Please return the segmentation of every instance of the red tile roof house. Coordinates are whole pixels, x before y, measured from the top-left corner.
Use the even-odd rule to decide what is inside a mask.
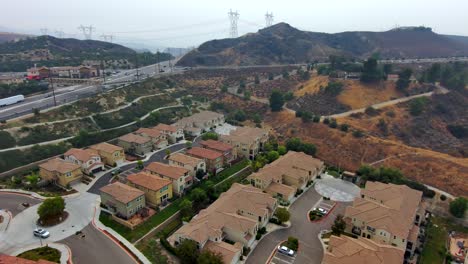
[[[164,179],[172,180],[172,184],[173,192],[177,195],[182,195],[186,189],[190,187],[193,183],[193,176],[190,175],[190,171],[184,168],[169,165],[158,162],[153,162],[148,165],[143,171],[153,175],[157,175]]]
[[[208,149],[197,147],[193,147],[186,152],[187,155],[202,159],[205,161],[208,173],[209,172],[217,173],[216,172],[217,170],[222,168],[224,162],[223,153],[216,151]]]
[[[163,124],[161,123],[154,127],[153,129],[158,130],[162,133],[165,134],[170,143],[175,143],[177,142],[185,139],[183,129],[177,127],[172,125]]]
[[[161,149],[167,147],[168,143],[167,136],[161,131],[157,129],[153,128],[141,128],[134,132],[134,134],[136,134],[152,140],[154,150],[155,149]]]
[[[237,157],[234,147],[229,144],[223,142],[210,139],[211,140],[202,141],[201,140],[200,145],[204,148],[212,150],[223,153],[223,162],[226,163],[230,163],[236,159]]]
[[[104,164],[102,161],[100,156],[97,151],[90,149],[86,149],[84,150],[82,149],[73,148],[69,150],[64,154],[64,159],[67,161],[72,162],[81,166],[82,172],[89,175],[90,174],[96,173],[105,169]]]

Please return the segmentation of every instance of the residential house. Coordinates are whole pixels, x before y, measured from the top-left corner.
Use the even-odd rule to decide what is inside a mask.
[[[356,239],[343,235],[341,236],[331,236],[328,245],[327,249],[324,253],[322,264],[358,264],[356,263],[365,264],[402,264],[404,252],[403,250],[392,246],[379,244],[369,239],[361,238]]]
[[[132,187],[119,182],[116,182],[105,186],[100,189],[101,203],[105,205],[109,211],[116,214],[119,217],[125,219],[129,219],[143,208],[145,207],[145,193],[142,191]]]
[[[129,153],[143,156],[147,153],[151,152],[153,149],[153,143],[150,138],[148,138],[138,135],[132,133],[124,135],[118,138],[118,145],[124,148],[125,152]]]
[[[169,161],[169,165],[174,166],[181,167],[186,169],[189,170],[189,174],[192,176],[196,176],[197,171],[200,170],[204,173],[206,173],[206,164],[204,160],[183,154],[184,153],[176,153],[169,155],[170,156],[166,159]]]
[[[175,143],[179,141],[184,140],[185,138],[184,134],[183,129],[176,127],[177,126],[163,124],[161,123],[154,127],[155,130],[159,130],[162,134],[166,135],[166,137],[170,143]]]
[[[185,169],[185,168],[173,166],[157,162],[151,162],[144,170],[144,171],[151,174],[156,175],[164,179],[168,179],[168,180],[172,181],[172,185],[173,193],[179,196],[183,194],[186,189],[190,187],[193,183],[193,176],[189,175],[189,170]]]
[[[239,127],[234,130],[230,131],[229,135],[220,135],[220,141],[224,142],[233,146],[238,156],[242,156],[253,160],[258,153],[263,149],[265,143],[268,141],[269,135],[268,131],[260,128],[246,127]]]
[[[405,257],[412,256],[418,239],[419,231],[419,226],[425,215],[425,210],[421,203],[422,196],[422,192],[412,189],[405,185],[388,184],[377,182],[367,181],[364,189],[361,190],[361,196],[355,199],[352,205],[347,207],[344,214],[345,219],[348,223],[348,230],[355,234],[372,240],[378,243],[392,245],[406,251]]]
[[[210,111],[201,111],[201,112],[194,114],[191,116],[183,118],[177,121],[174,125],[184,130],[188,134],[192,136],[198,136],[205,132],[217,127],[218,126],[224,124],[225,120],[224,116],[225,115]]]
[[[161,149],[167,147],[168,143],[167,139],[166,134],[163,134],[160,130],[153,128],[141,128],[136,131],[133,133],[150,139],[152,139],[151,140],[153,144],[153,149]]]
[[[63,187],[67,187],[68,185],[81,180],[82,176],[83,176],[80,165],[75,164],[71,162],[62,159],[56,158],[48,161],[39,165],[39,174],[41,178],[46,180],[51,181]]]
[[[201,140],[200,145],[204,148],[212,150],[223,153],[223,161],[225,164],[230,163],[236,159],[237,157],[235,150],[232,145],[219,141],[213,140],[209,139],[211,140],[202,141]]]
[[[158,176],[143,172],[139,172],[141,173],[132,174],[127,177],[128,185],[137,188],[145,193],[146,202],[154,206],[158,206],[162,203],[164,203],[173,196],[172,181],[167,179],[164,179]]]
[[[194,157],[205,160],[207,171],[212,172],[216,172],[223,167],[223,153],[208,149],[197,147],[192,147],[192,148],[186,151],[186,154],[193,157]]]
[[[307,183],[313,180],[324,171],[324,164],[323,162],[308,155],[302,152],[288,151],[287,153],[261,169],[256,173],[254,173],[247,178],[251,183],[254,186],[261,189],[275,197],[280,198],[289,202],[294,196],[295,192],[299,189],[303,189],[306,187]]]
[[[261,227],[265,226],[274,213],[277,207],[277,201],[269,195],[264,193],[260,190],[251,186],[234,183],[229,190],[221,194],[220,197],[207,208],[199,212],[189,223],[184,225],[171,236],[168,240],[171,244],[177,246],[183,239],[190,239],[196,242],[200,250],[209,249],[222,255],[224,263],[237,263],[242,253],[243,247],[250,247],[254,243],[256,234]],[[232,241],[235,245],[225,242],[227,241]]]
[[[105,143],[100,143],[92,146],[89,148],[97,152],[101,157],[102,161],[106,164],[110,166],[115,166],[121,164],[125,161],[125,157],[124,150],[122,147],[117,146],[104,142]]]
[[[104,163],[102,163],[101,158],[97,151],[90,149],[81,149],[73,148],[64,153],[64,160],[72,162],[81,166],[81,169],[84,173],[89,175],[104,170]]]

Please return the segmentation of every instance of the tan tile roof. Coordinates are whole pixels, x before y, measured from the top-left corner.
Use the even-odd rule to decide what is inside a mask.
[[[198,147],[194,147],[185,152],[188,154],[196,157],[205,158],[209,160],[213,160],[223,156],[223,153],[216,151],[208,149]]]
[[[11,256],[0,254],[0,264],[55,264],[55,262],[51,262],[46,260],[41,260],[35,261],[13,256]]]
[[[202,111],[200,112],[192,115],[188,117],[185,117],[177,121],[174,125],[182,127],[191,126],[195,123],[213,121],[211,120],[219,119],[225,117],[223,116],[225,115],[210,111]]]
[[[108,153],[113,153],[117,151],[123,151],[123,148],[119,146],[114,145],[104,142],[102,143],[97,144],[89,147],[91,148],[89,149],[93,149],[98,151],[102,151]]]
[[[201,145],[205,148],[207,148],[222,152],[231,151],[233,147],[232,146],[228,144],[223,142],[210,139],[211,140],[201,141],[200,140],[200,145]]]
[[[329,242],[328,248],[325,252],[322,264],[399,264],[403,263],[404,251],[393,246],[378,244],[368,239],[362,238],[355,239],[347,236],[342,235],[341,237],[331,236]]]
[[[176,126],[164,124],[161,123],[159,124],[158,125],[154,127],[154,129],[162,131],[165,131],[176,132],[178,128]]]
[[[244,126],[246,127],[238,127],[234,130],[231,130],[229,135],[221,135],[220,137],[221,141],[228,140],[232,141],[233,142],[240,142],[244,144],[252,144],[256,142],[258,140],[268,135],[268,131],[264,129],[254,127],[250,127]]]
[[[367,225],[376,228],[386,230],[392,234],[407,239],[412,228],[417,209],[421,202],[422,192],[410,188],[404,185],[386,184],[378,182],[367,181],[365,189],[361,190],[361,195],[364,195],[364,198],[356,198],[352,206],[348,206],[345,211],[346,217],[359,219],[366,222]]]
[[[149,189],[152,190],[157,191],[166,186],[172,183],[171,182],[170,180],[164,179],[158,176],[143,172],[139,172],[141,173],[132,174],[127,177],[127,180],[132,183]]]
[[[202,161],[204,160],[187,155],[180,153],[173,153],[175,154],[171,154],[168,158],[168,160],[177,162],[181,163],[185,165],[186,164],[193,167],[197,166],[200,162],[204,162]]]
[[[236,256],[240,256],[240,254],[238,254],[242,251],[242,247],[239,242],[234,245],[221,241],[219,242],[208,241],[204,246],[204,250],[209,250],[212,252],[221,254],[223,258],[223,263],[233,263],[233,261]]]
[[[145,134],[150,137],[153,138],[159,138],[162,134],[160,130],[152,128],[141,128],[134,132],[136,134]]]
[[[151,140],[142,136],[131,133],[123,136],[119,137],[119,141],[120,140],[127,142],[140,144],[144,144],[149,142]]]
[[[185,168],[173,166],[165,164],[158,162],[153,162],[146,166],[145,170],[155,173],[159,175],[165,176],[170,178],[176,180],[183,176],[190,171],[186,169]]]
[[[100,189],[100,191],[108,194],[114,198],[116,200],[126,204],[127,203],[134,200],[139,197],[145,194],[144,193],[144,192],[135,188],[132,187],[119,182],[116,182],[105,186]]]
[[[93,158],[94,157],[99,156],[96,150],[90,149],[86,149],[84,150],[82,149],[73,148],[64,153],[65,156],[73,156],[78,160],[82,162],[86,162]]]
[[[71,172],[75,170],[80,169],[80,166],[71,162],[68,162],[62,159],[56,158],[57,159],[52,159],[46,162],[39,165],[39,167],[45,170],[50,171],[55,171],[63,174],[64,173]]]
[[[264,190],[269,193],[271,192],[280,194],[285,198],[287,198],[295,194],[296,190],[296,188],[279,183],[273,182]]]
[[[182,226],[175,234],[190,238],[200,243],[204,243],[209,237],[220,237],[224,228],[228,228],[234,230],[243,234],[254,227],[257,223],[257,219],[249,218],[238,214],[241,210],[250,212],[262,216],[267,213],[271,214],[277,200],[273,198],[268,194],[264,193],[261,190],[251,186],[234,183],[229,190],[221,194],[219,198],[207,208],[203,210],[186,225]]]

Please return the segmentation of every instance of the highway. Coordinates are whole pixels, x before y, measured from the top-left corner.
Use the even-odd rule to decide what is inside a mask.
[[[139,76],[136,77],[137,69],[125,70],[119,72],[119,73],[106,77],[106,82],[102,85],[77,85],[65,87],[55,88],[55,95],[57,106],[76,101],[79,99],[89,97],[96,94],[113,88],[117,85],[122,85],[124,84],[143,80],[149,77],[168,75],[182,72],[184,68],[176,67],[170,68],[171,62],[174,66],[174,61],[165,61],[160,63],[159,68],[165,72],[159,72],[158,65],[156,64],[146,66],[138,69]],[[0,109],[0,120],[7,120],[11,119],[32,113],[34,108],[42,110],[54,107],[54,99],[51,92],[47,92],[47,93],[26,97],[23,102],[6,107]]]

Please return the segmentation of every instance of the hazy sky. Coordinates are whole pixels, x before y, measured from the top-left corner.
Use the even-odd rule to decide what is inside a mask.
[[[82,0],[78,1],[58,0],[1,0],[0,30],[8,29],[39,34],[39,28],[48,28],[49,34],[54,35],[56,30],[62,30],[70,37],[82,37],[77,28],[80,24],[93,26],[97,29],[92,38],[98,38],[103,34],[114,34],[114,41],[123,42],[137,42],[142,44],[178,47],[196,46],[207,40],[224,38],[228,36],[229,24],[227,13],[229,9],[238,10],[240,17],[238,24],[239,34],[256,31],[265,25],[265,12],[273,12],[275,22],[286,22],[299,29],[332,33],[336,32],[360,30],[378,31],[387,30],[397,25],[404,26],[413,26],[426,25],[439,33],[464,35],[468,36],[468,0],[327,0],[323,1],[311,0],[272,0],[268,1],[246,0],[223,1],[219,0],[174,0],[170,1],[150,0]]]

